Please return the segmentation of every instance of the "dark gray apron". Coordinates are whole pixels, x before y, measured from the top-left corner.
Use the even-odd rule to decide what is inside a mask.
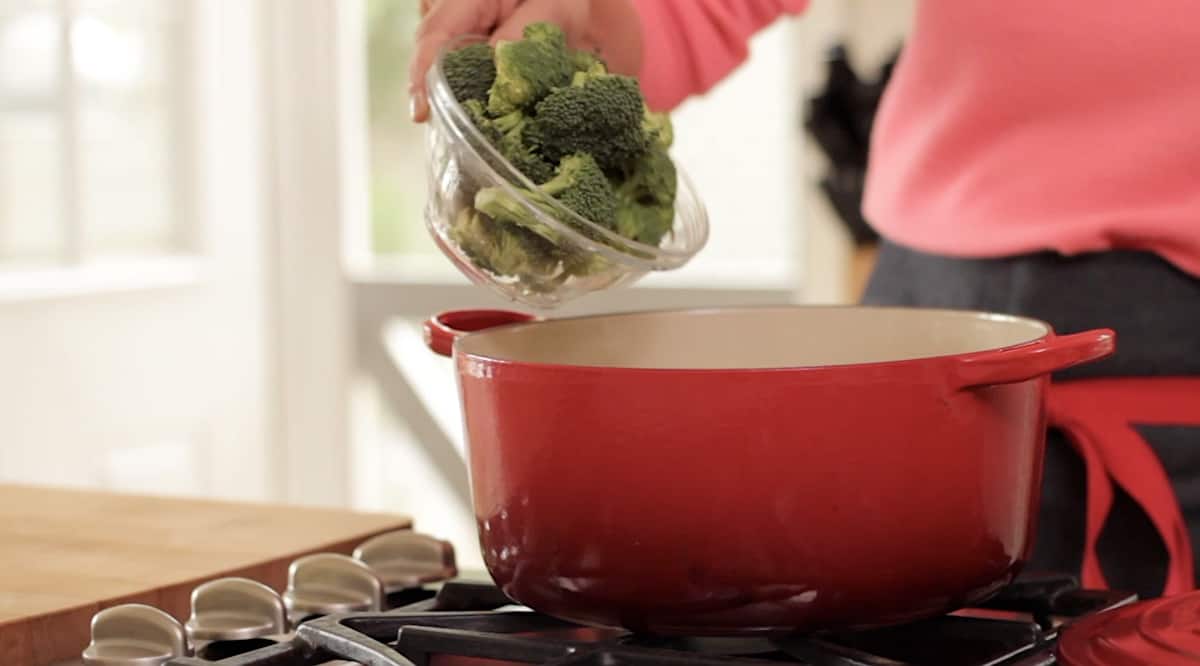
[[[863,300],[864,304],[971,309],[1033,317],[1049,322],[1060,334],[1109,327],[1117,332],[1117,353],[1108,359],[1064,372],[1061,378],[1200,375],[1200,282],[1150,253],[1119,251],[1068,258],[1050,252],[998,259],[959,259],[926,254],[884,242]],[[1086,483],[1083,462],[1059,432],[1048,432],[1045,477],[1037,538],[1031,569],[1079,573],[1084,543]],[[1106,577],[1112,587],[1136,592],[1143,597],[1159,596],[1165,577],[1167,555],[1159,536],[1141,509],[1116,486],[1114,506],[1097,548]],[[1165,466],[1187,520],[1200,571],[1200,427],[1138,427]]]

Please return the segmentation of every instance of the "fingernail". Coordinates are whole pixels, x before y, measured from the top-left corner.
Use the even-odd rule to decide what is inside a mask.
[[[426,104],[424,96],[422,93],[415,91],[410,94],[410,113],[411,119],[415,122],[419,122],[423,119],[426,112]]]

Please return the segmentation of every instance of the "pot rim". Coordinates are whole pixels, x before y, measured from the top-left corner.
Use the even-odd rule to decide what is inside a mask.
[[[985,310],[874,305],[815,304],[811,305],[758,305],[687,308],[657,308],[561,317],[548,320],[533,319],[503,324],[467,333],[453,342],[453,353],[455,360],[490,366],[505,366],[549,372],[658,375],[662,374],[713,375],[780,373],[889,369],[967,360],[1025,348],[1056,337],[1056,332],[1047,321],[1031,317],[990,312]],[[787,311],[792,310],[859,310],[920,312],[939,315],[948,315],[963,319],[1027,324],[1042,328],[1041,335],[1014,344],[981,349],[971,352],[938,354],[889,360],[807,365],[784,365],[768,367],[720,368],[668,368],[619,365],[577,364],[508,359],[477,352],[462,352],[459,346],[466,340],[564,321],[583,321],[597,319],[616,319],[641,316],[683,314],[694,315],[739,312]]]

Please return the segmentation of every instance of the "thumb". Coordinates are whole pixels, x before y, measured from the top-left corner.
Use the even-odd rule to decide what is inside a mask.
[[[514,41],[521,39],[524,28],[529,24],[545,21],[555,23],[563,29],[569,43],[577,44],[586,27],[589,5],[589,0],[527,0],[516,7],[514,11],[503,20],[493,33],[492,42],[503,40]]]
[[[515,0],[424,0],[421,7],[424,15],[417,32],[414,54],[409,67],[409,91],[413,121],[420,122],[427,120],[429,111],[426,93],[425,76],[442,48],[456,37],[470,34],[487,35],[501,18],[513,11]]]

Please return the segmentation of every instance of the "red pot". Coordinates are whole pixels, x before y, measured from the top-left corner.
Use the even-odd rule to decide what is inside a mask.
[[[791,307],[637,313],[540,321],[515,313],[487,311],[445,313],[425,325],[430,348],[455,358],[468,441],[473,501],[485,563],[496,582],[513,600],[562,619],[664,634],[725,635],[873,626],[912,620],[978,602],[1011,580],[1030,551],[1039,496],[1048,373],[1108,355],[1114,348],[1114,334],[1106,329],[1059,337],[1042,321],[979,313],[855,307]]]

